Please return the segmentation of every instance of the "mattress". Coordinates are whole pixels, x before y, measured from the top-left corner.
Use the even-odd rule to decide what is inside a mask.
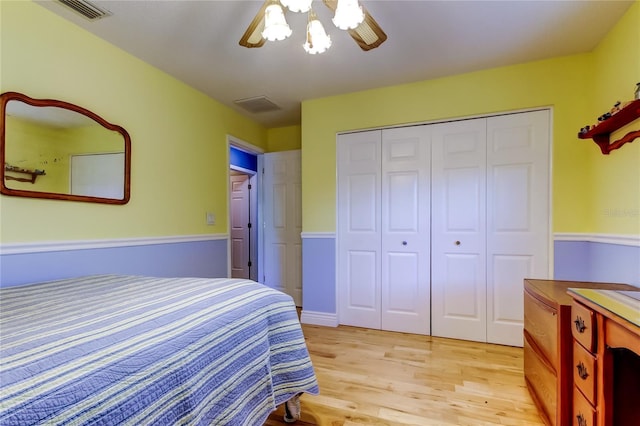
[[[173,278],[102,275],[0,289],[0,425],[64,424],[83,425],[261,425],[276,406],[301,393],[318,394],[318,386],[292,298],[253,281],[233,279]]]

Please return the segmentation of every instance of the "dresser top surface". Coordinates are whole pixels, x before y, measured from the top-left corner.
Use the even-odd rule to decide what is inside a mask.
[[[569,306],[572,304],[572,297],[566,292],[570,288],[601,289],[613,290],[640,291],[640,288],[626,284],[612,283],[589,282],[554,280],[529,279],[525,279],[525,288],[529,288],[537,297],[542,299],[549,304],[553,304]]]
[[[574,288],[568,288],[569,293],[576,294],[627,321],[640,327],[640,288],[635,291],[629,291],[598,289]]]

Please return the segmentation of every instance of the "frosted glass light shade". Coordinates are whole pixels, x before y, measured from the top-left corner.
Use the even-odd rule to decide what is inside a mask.
[[[309,21],[307,27],[307,38],[306,42],[303,46],[306,52],[310,54],[317,54],[325,52],[331,45],[331,41],[330,36],[328,36],[322,24],[312,12],[310,12],[314,15],[310,15]]]
[[[280,0],[281,4],[286,7],[292,12],[307,12],[311,9],[311,5],[313,0]]]
[[[286,21],[282,7],[278,2],[274,2],[265,8],[265,26],[262,35],[266,40],[272,41],[283,40],[291,35],[292,31]]]
[[[364,13],[361,6],[359,5],[357,0],[338,0],[334,17],[332,20],[336,27],[345,30],[353,29],[359,26],[364,20]]]

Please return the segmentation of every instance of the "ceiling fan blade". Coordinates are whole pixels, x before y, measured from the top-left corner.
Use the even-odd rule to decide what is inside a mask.
[[[387,40],[387,35],[364,7],[363,5],[362,7],[365,17],[363,22],[357,27],[347,31],[356,42],[362,50],[367,51],[378,47],[385,41]],[[335,12],[337,5],[337,0],[323,0],[324,4],[330,9]]]
[[[264,21],[265,11],[271,0],[266,0],[249,25],[239,42],[240,45],[249,48],[255,48],[263,46],[266,40],[262,36],[262,32],[264,28]]]

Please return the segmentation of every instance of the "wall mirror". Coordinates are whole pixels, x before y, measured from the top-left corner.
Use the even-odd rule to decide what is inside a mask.
[[[131,147],[130,136],[122,127],[109,123],[96,114],[82,107],[62,101],[47,99],[34,99],[18,92],[7,92],[0,95],[0,159],[3,164],[0,174],[0,194],[16,196],[115,204],[126,204],[130,197],[130,183]]]

